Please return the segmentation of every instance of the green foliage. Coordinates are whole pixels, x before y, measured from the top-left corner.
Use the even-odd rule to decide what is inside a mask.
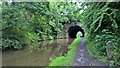
[[[63,24],[68,23],[75,23],[73,22],[79,20],[79,9],[76,5],[76,3],[60,2],[61,3],[57,2],[15,2],[7,3],[9,2],[5,2],[1,4],[2,12],[2,41],[4,45],[0,46],[0,47],[4,49],[8,47],[12,48],[12,47],[16,49],[21,49],[23,45],[31,45],[33,43],[43,40],[52,39],[56,38],[58,34],[61,35],[63,27]],[[14,44],[11,44],[12,43]]]
[[[56,18],[59,22],[63,24],[68,23],[74,23],[78,21],[79,21],[80,14],[79,10],[81,9],[79,8],[78,8],[76,3],[60,2],[50,2],[51,11],[54,13],[54,18]]]
[[[92,55],[92,53],[95,54],[96,57],[100,59],[101,59],[102,56],[102,59],[104,55],[104,61],[107,57],[106,52],[106,43],[109,41],[111,41],[113,45],[113,52],[112,50],[113,55],[113,59],[111,60],[113,65],[120,65],[118,64],[120,60],[118,58],[120,52],[119,51],[119,47],[120,49],[119,45],[120,39],[119,41],[120,34],[119,36],[120,32],[120,29],[119,31],[120,27],[119,28],[120,24],[119,23],[120,19],[117,17],[120,17],[120,12],[119,12],[120,10],[118,6],[119,6],[120,2],[116,3],[118,2],[115,3],[111,2],[105,3],[104,1],[103,3],[101,2],[98,2],[94,3],[82,3],[85,4],[81,6],[86,7],[88,7],[83,9],[84,10],[83,14],[82,12],[83,18],[82,17],[83,26],[85,26],[85,29],[87,33],[86,38],[88,45],[88,49],[91,53]],[[89,47],[93,47],[94,50],[90,50],[92,49]],[[91,46],[90,43],[93,42],[93,43]],[[117,56],[116,54],[117,52]]]
[[[39,36],[35,33],[31,33],[27,32],[29,33],[25,34],[25,38],[24,39],[26,40],[26,44],[27,43],[31,44],[29,43],[34,43],[38,41],[39,40]]]
[[[16,49],[21,49],[23,45],[28,45],[34,43],[39,41],[37,40],[53,39],[53,37],[52,32],[53,32],[51,28],[53,28],[46,22],[50,22],[47,19],[47,14],[44,13],[46,9],[47,11],[46,3],[45,5],[42,3],[16,3],[18,2],[10,3],[5,2],[3,3],[2,4],[2,19],[3,17],[2,22],[2,39],[3,45],[1,46],[0,47],[4,49],[8,47],[12,48],[12,47]],[[52,27],[55,28],[57,27]]]
[[[101,33],[102,30],[106,28],[112,29],[113,31],[117,31],[114,29],[118,28],[118,23],[116,21],[118,20],[114,19],[116,15],[116,14],[120,13],[118,11],[120,10],[116,9],[112,9],[109,7],[107,6],[111,3],[90,3],[90,7],[88,7],[88,10],[87,8],[83,14],[84,16],[85,14],[85,18],[83,20],[84,23],[83,24],[87,27],[85,28],[90,28],[90,30],[89,29],[86,29],[90,31],[87,32],[91,35],[93,35],[94,38],[96,36],[94,35]],[[109,27],[110,26],[112,27]]]
[[[80,38],[76,38],[69,47],[69,50],[66,55],[65,53],[65,56],[61,56],[57,57],[51,61],[52,62],[48,65],[50,66],[71,66],[72,63],[77,50],[77,46],[78,46],[80,42]]]

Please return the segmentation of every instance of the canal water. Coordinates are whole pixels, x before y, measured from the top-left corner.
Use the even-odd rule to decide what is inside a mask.
[[[24,48],[25,49],[19,50],[6,50],[2,52],[2,65],[5,66],[47,66],[50,62],[51,60],[55,58],[55,56],[65,55],[63,54],[67,53],[68,49],[68,47],[71,43],[73,40],[74,39],[55,39],[57,40],[53,40],[43,41],[41,42],[37,45],[29,45]]]

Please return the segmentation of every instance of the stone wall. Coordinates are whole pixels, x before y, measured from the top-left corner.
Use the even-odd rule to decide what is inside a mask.
[[[63,38],[69,38],[68,35],[68,30],[71,26],[75,26],[76,25],[80,26],[80,23],[78,22],[75,23],[77,24],[70,24],[68,23],[63,25],[63,29],[62,33],[63,31],[62,35],[63,33]]]

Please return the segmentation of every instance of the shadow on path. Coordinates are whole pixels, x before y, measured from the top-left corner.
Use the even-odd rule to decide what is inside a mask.
[[[76,55],[73,62],[73,66],[107,66],[109,65],[98,61],[94,58],[93,59],[90,55],[89,57],[89,54],[86,48],[86,44],[84,38],[82,37],[80,42],[80,46],[79,44]]]

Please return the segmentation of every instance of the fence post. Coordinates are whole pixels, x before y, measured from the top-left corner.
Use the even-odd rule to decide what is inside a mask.
[[[108,60],[109,59],[113,58],[112,57],[112,52],[113,46],[112,41],[108,41],[106,44],[106,48]]]

